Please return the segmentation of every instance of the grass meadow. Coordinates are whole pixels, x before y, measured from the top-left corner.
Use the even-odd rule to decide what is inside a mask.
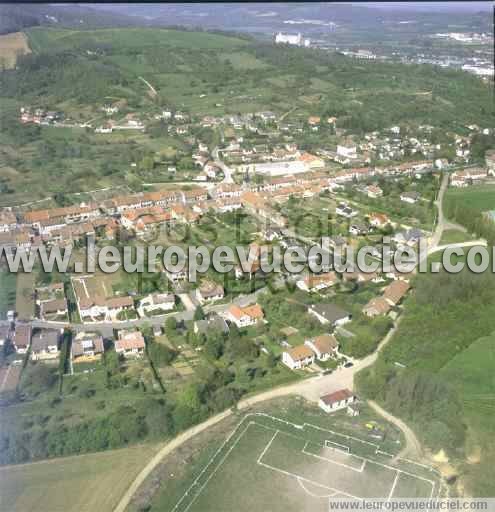
[[[60,511],[69,512],[112,512],[121,497],[137,474],[153,455],[157,449],[157,445],[144,444],[128,448],[99,453],[70,457],[14,466],[5,466],[0,468],[0,509],[21,512],[56,512]]]

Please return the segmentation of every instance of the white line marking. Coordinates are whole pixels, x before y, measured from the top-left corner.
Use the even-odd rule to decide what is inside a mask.
[[[311,484],[316,486],[330,490],[336,494],[340,494],[356,499],[361,500],[362,498],[357,497],[336,489],[318,483],[306,478],[270,465],[263,462],[259,462],[258,464],[263,467],[267,468],[271,470],[285,475]]]
[[[399,478],[401,473],[397,472],[394,481],[387,499],[387,502],[390,502],[391,499]]]
[[[318,495],[313,493],[306,488],[300,477],[297,477],[296,479],[301,487],[306,493],[312,497],[317,498],[329,498],[334,496],[339,493],[335,492],[331,493],[332,494]],[[313,484],[319,487],[321,487],[320,484]]]
[[[317,459],[326,461],[332,464],[334,464],[351,470],[360,473],[362,473],[366,462],[365,460],[359,457],[355,457],[361,459],[361,467],[359,468],[355,468],[346,464],[335,461],[326,457],[314,454],[310,452],[306,451],[305,446],[302,450],[302,452],[306,455],[311,456]]]
[[[197,486],[200,479],[212,464],[228,443],[235,435],[243,424],[251,417],[263,417],[276,422],[282,423],[298,430],[304,430],[308,428],[326,432],[367,445],[371,446],[375,448],[375,453],[393,457],[393,456],[380,450],[378,445],[374,443],[307,423],[302,424],[296,424],[270,415],[265,413],[248,413],[241,420],[216,451],[196,478],[188,488],[173,508],[171,512],[176,512],[185,498],[189,496],[194,487]],[[186,512],[197,499],[204,489],[211,478],[223,464],[227,457],[240,440],[245,434],[251,425],[256,425],[276,432],[266,447],[262,456],[265,454],[277,434],[280,433],[302,440],[306,441],[303,451],[309,442],[308,440],[287,432],[281,431],[255,421],[251,420],[233,444],[219,461],[216,467],[203,484],[197,491],[192,500],[184,510]],[[347,496],[354,499],[361,500],[363,499],[335,489],[330,488],[299,476],[270,466],[261,462],[261,455],[259,459],[259,465],[267,467],[272,470],[282,473],[310,484],[330,490],[340,495]],[[367,462],[395,471],[398,475],[402,473],[411,477],[428,482],[432,487],[430,498],[433,496],[436,486],[435,482],[422,477],[364,457],[358,457],[363,460],[365,465]],[[427,469],[441,477],[439,473],[435,468],[407,459],[397,457],[397,461],[403,460],[408,463],[414,465]],[[439,499],[441,491],[441,485],[438,485],[437,500]]]
[[[278,433],[280,432],[277,430],[269,441],[260,455],[257,460],[258,465],[259,464],[261,460],[270,447]]]

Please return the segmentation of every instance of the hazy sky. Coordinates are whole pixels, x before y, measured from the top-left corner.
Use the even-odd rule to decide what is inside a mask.
[[[466,11],[473,12],[489,10],[493,9],[494,2],[488,1],[463,1],[461,2],[367,2],[364,4],[368,7],[374,7],[383,9],[404,10],[436,11],[436,12],[449,10],[450,11]],[[355,5],[354,1],[349,3],[351,3]]]

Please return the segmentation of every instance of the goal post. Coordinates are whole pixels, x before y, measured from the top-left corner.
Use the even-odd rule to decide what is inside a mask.
[[[340,452],[347,454],[351,453],[350,446],[341,444],[330,440],[325,440],[325,447]]]

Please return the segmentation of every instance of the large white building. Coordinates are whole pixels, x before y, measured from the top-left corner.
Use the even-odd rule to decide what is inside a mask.
[[[306,163],[300,160],[289,160],[291,161],[269,162],[256,163],[238,166],[238,171],[243,173],[247,171],[270,176],[279,176],[296,174],[306,172],[308,172],[309,168]]]
[[[310,45],[310,40],[302,37],[301,32],[295,35],[291,34],[285,34],[279,31],[275,36],[275,44],[287,44],[291,45],[309,47]]]

